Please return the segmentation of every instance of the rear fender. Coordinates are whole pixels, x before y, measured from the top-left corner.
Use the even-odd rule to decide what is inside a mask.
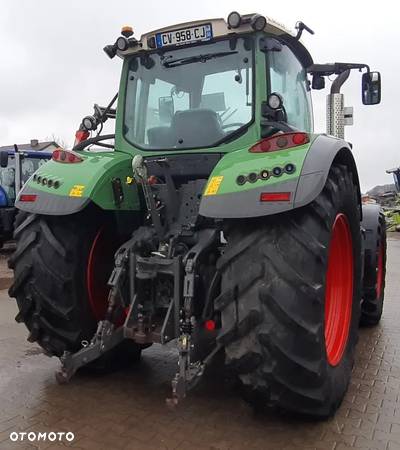
[[[133,184],[128,184],[127,177],[132,177],[131,156],[118,152],[96,153],[80,152],[84,160],[80,163],[66,164],[51,160],[39,168],[35,175],[31,177],[20,192],[15,203],[16,207],[27,212],[50,215],[66,215],[76,213],[92,202],[104,210],[137,211],[141,210],[137,186]],[[113,180],[119,180],[121,188],[119,197],[113,188]]]
[[[376,281],[376,271],[378,254],[377,250],[379,245],[381,231],[380,227],[385,225],[382,222],[382,210],[380,205],[372,204],[362,204],[363,219],[361,224],[364,236],[364,256],[363,260],[364,266],[364,277],[363,281],[364,291],[370,289],[374,289]]]
[[[240,218],[266,216],[291,210],[304,206],[312,202],[321,192],[325,184],[331,167],[334,162],[348,165],[353,174],[354,181],[357,186],[359,202],[361,198],[357,170],[349,144],[343,140],[325,135],[312,135],[309,144],[275,152],[259,154],[249,154],[248,149],[229,153],[222,158],[212,172],[203,194],[200,206],[200,214],[206,217],[221,218]],[[276,167],[283,168],[289,163],[294,164],[296,170],[291,174],[284,173],[277,177],[272,175],[266,180],[259,178],[253,183],[247,182],[240,187],[237,183],[237,176],[242,175],[248,176],[252,172],[258,175],[263,168],[271,171]],[[260,202],[261,193],[282,193],[290,193],[289,201]]]

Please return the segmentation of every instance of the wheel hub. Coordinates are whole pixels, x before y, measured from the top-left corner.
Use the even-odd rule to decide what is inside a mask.
[[[348,221],[345,215],[341,213],[337,215],[333,224],[330,244],[326,282],[325,305],[325,341],[327,358],[330,365],[335,366],[339,364],[342,358],[346,348],[350,328],[352,309],[354,260],[353,255],[351,231]]]

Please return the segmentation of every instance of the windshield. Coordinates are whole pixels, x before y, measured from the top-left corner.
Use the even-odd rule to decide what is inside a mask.
[[[133,145],[145,149],[186,149],[212,146],[233,138],[244,131],[253,118],[253,61],[252,40],[248,38],[239,38],[234,40],[225,40],[206,45],[187,48],[182,48],[134,57],[129,62],[124,122],[124,135]]]

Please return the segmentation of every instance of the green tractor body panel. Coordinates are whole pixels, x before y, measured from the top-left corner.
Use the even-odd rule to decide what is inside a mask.
[[[128,137],[128,129],[132,122],[125,123],[128,105],[132,101],[128,97],[130,90],[139,88],[129,85],[139,76],[147,77],[148,87],[136,102],[141,103],[141,98],[148,96],[150,87],[155,85],[156,79],[150,79],[151,67],[144,69],[141,75],[129,67],[135,54],[123,54],[124,62],[121,75],[115,119],[115,151],[105,152],[81,151],[77,152],[83,158],[82,162],[69,164],[51,161],[41,168],[25,185],[16,202],[17,208],[34,213],[56,215],[72,214],[85,208],[91,202],[102,209],[113,211],[141,211],[145,204],[140,201],[138,186],[132,182],[133,173],[131,163],[134,155],[141,155],[146,159],[193,154],[217,154],[223,156],[210,173],[202,175],[209,180],[204,190],[199,211],[204,217],[227,218],[254,217],[273,214],[299,207],[311,202],[321,192],[334,158],[343,148],[349,154],[348,161],[354,161],[348,143],[331,136],[312,134],[312,113],[309,108],[305,114],[308,118],[302,130],[308,133],[310,143],[286,149],[267,153],[250,153],[249,149],[261,140],[263,135],[263,108],[272,88],[268,85],[269,73],[264,39],[269,35],[262,32],[251,33],[251,49],[244,50],[250,61],[246,81],[242,80],[238,86],[248,86],[246,104],[251,111],[251,119],[231,139],[213,145],[189,148],[174,146],[155,149],[149,145],[145,149]],[[288,48],[293,49],[303,66],[311,64],[312,59],[301,43],[288,37]],[[155,107],[144,104],[148,112],[138,105],[139,117],[161,112]],[[283,193],[289,197],[284,200],[261,200],[262,194],[275,194]],[[166,128],[152,121],[147,127]],[[237,182],[240,175],[247,179],[244,183]],[[358,181],[355,164],[351,165]],[[261,176],[262,171],[268,171],[268,176]],[[168,80],[171,84],[174,80],[172,74]],[[205,124],[204,135],[209,132]],[[288,164],[294,170],[287,170]],[[60,187],[54,188],[56,181]],[[240,51],[242,43],[236,48]]]
[[[67,215],[81,210],[91,201],[101,208],[107,210],[139,210],[140,206],[137,185],[127,184],[127,177],[132,176],[131,156],[120,152],[95,153],[87,152],[78,152],[84,161],[77,163],[62,163],[51,160],[40,168],[29,180],[25,185],[16,202],[18,208],[30,212],[54,215]],[[120,188],[116,193],[113,185],[117,183]],[[29,195],[36,195],[34,202]]]
[[[359,191],[359,182],[356,167],[349,144],[343,140],[326,135],[310,134],[310,143],[288,149],[266,153],[249,153],[248,149],[237,151],[225,156],[215,167],[206,186],[200,206],[200,214],[207,217],[220,218],[239,218],[265,216],[279,213],[304,206],[314,200],[321,192],[328,176],[332,163],[336,159],[349,166],[352,172]],[[268,171],[268,178],[262,179],[263,170]],[[247,180],[242,184],[243,180],[237,178],[243,176]],[[280,200],[280,193],[286,198]],[[288,164],[291,169],[289,174],[287,170]]]

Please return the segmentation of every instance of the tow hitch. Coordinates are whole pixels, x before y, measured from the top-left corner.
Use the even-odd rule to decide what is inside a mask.
[[[126,339],[132,340],[139,346],[146,347],[154,343],[164,344],[176,339],[179,356],[177,373],[172,381],[172,396],[167,401],[168,405],[176,405],[201,378],[207,365],[221,348],[216,342],[217,331],[210,331],[205,339],[203,323],[213,317],[209,300],[218,278],[216,269],[203,274],[202,263],[217,260],[214,253],[220,242],[220,231],[216,228],[200,228],[196,226],[198,207],[205,180],[197,180],[176,188],[168,172],[168,161],[164,159],[158,162],[165,172],[165,184],[151,186],[148,182],[148,171],[143,158],[135,157],[132,164],[136,181],[142,185],[150,224],[137,229],[129,240],[116,253],[115,266],[108,282],[110,288],[107,311],[104,319],[98,323],[97,330],[90,342],[82,341],[82,348],[76,353],[65,352],[61,358],[61,368],[55,375],[59,383],[67,383],[79,368],[92,362],[111,350]],[[115,326],[123,311],[127,311],[123,324]]]

